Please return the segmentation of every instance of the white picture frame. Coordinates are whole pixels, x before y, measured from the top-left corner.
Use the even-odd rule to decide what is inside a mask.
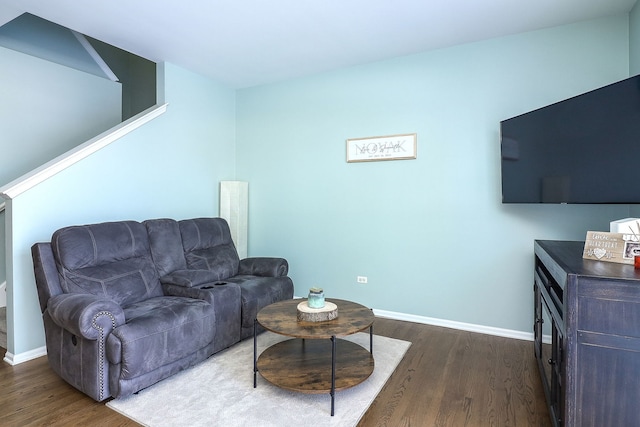
[[[417,158],[417,133],[411,133],[409,134],[400,134],[394,135],[347,139],[346,144],[346,159],[347,163],[392,160],[408,160]]]

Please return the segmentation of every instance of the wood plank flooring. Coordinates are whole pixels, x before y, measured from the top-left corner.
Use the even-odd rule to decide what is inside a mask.
[[[551,426],[550,420],[531,342],[498,337],[432,326],[384,319],[376,319],[373,333],[409,341],[413,343],[402,361],[359,423],[359,427],[372,426],[415,427],[428,426]]]
[[[378,318],[374,324],[374,333],[413,342],[413,344],[385,386],[360,422],[358,427],[379,426],[407,427],[442,426],[551,426],[533,353],[533,344],[529,342],[484,335],[438,327]],[[80,393],[57,377],[48,366],[45,357],[13,366],[0,361],[0,426],[137,426],[138,424]]]

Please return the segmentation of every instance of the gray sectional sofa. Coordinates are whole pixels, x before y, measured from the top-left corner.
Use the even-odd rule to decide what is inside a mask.
[[[288,275],[288,262],[281,258],[239,258],[225,220],[220,218],[200,218],[184,220],[155,219],[142,222],[126,221],[67,227],[54,232],[51,242],[33,244],[32,251],[37,290],[43,316],[49,364],[64,380],[97,401],[130,395],[199,362],[253,334],[254,320],[258,311],[268,304],[293,297],[293,284]]]

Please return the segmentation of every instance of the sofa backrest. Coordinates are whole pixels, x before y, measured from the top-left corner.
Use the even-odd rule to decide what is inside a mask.
[[[239,258],[231,236],[228,224],[223,218],[198,218],[178,221],[187,268],[208,270],[216,274],[218,280],[223,280],[237,274],[239,266]]]
[[[89,225],[66,227],[59,230],[53,234],[51,243],[59,274],[61,288],[67,293],[88,293],[105,297],[111,299],[125,307],[133,303],[157,296],[163,295],[157,272],[152,259],[146,226],[136,221],[120,221]]]
[[[160,278],[174,271],[179,270],[186,269],[187,265],[183,248],[179,225],[177,221],[172,219],[152,219],[143,222],[147,229],[152,257],[158,271]]]

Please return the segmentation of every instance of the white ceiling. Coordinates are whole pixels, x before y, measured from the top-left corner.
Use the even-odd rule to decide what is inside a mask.
[[[166,61],[207,76],[234,87],[239,88],[274,82],[344,67],[470,42],[617,14],[628,13],[637,0],[258,0],[0,0],[0,26],[24,12],[28,12],[157,62]]]

